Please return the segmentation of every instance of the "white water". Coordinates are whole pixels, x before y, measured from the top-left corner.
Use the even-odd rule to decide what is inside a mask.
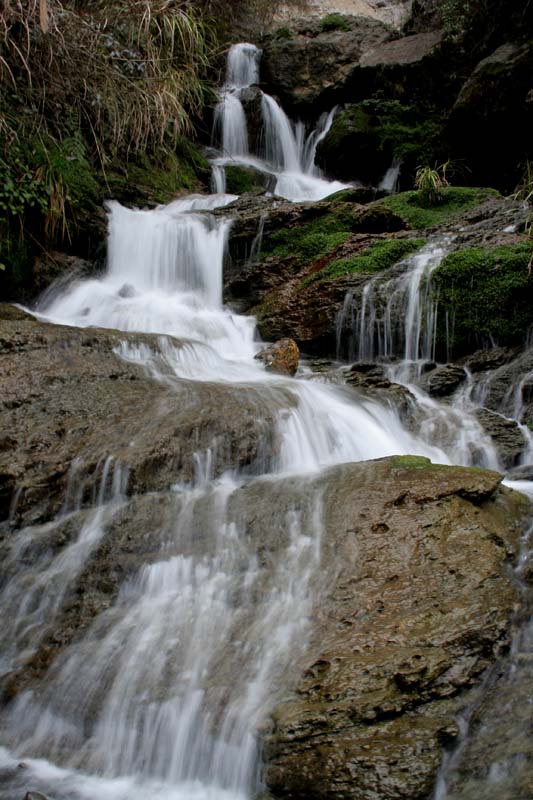
[[[346,184],[324,180],[315,164],[316,148],[332,126],[335,109],[321,116],[315,128],[307,137],[303,123],[292,123],[275,99],[261,92],[263,127],[264,153],[252,153],[250,149],[246,116],[241,98],[242,90],[258,83],[261,52],[253,45],[247,43],[234,45],[229,51],[226,81],[220,92],[220,99],[215,110],[214,131],[222,154],[214,160],[213,185],[221,192],[225,185],[220,173],[226,165],[238,165],[249,167],[273,177],[275,194],[295,202],[316,201],[344,188]]]
[[[65,649],[48,672],[42,693],[23,692],[2,724],[12,752],[0,751],[0,766],[10,775],[8,787],[31,786],[56,798],[190,800],[245,800],[258,786],[257,732],[266,718],[276,690],[305,646],[309,616],[320,590],[322,499],[308,491],[310,477],[328,465],[398,454],[420,454],[442,463],[473,463],[472,440],[477,434],[460,418],[435,424],[436,404],[427,411],[427,425],[418,436],[406,430],[394,409],[330,385],[274,376],[253,359],[258,349],[253,322],[222,307],[222,267],[231,220],[211,216],[210,210],[227,205],[233,197],[221,194],[206,198],[190,197],[152,211],[130,211],[113,202],[109,207],[109,264],[104,277],[75,283],[43,302],[38,315],[57,323],[162,334],[158,346],[124,344],[116,351],[124,358],[141,364],[160,380],[188,380],[254,387],[273,403],[280,450],[269,474],[249,484],[260,492],[262,482],[279,485],[281,498],[290,480],[292,495],[271,512],[279,541],[263,561],[242,523],[241,492],[251,481],[241,473],[212,480],[209,453],[198,453],[198,479],[193,486],[175,486],[172,496],[147,498],[154,520],[145,533],[160,544],[160,555],[142,565],[122,586],[113,606],[96,617],[88,633]],[[67,587],[97,544],[113,529],[116,511],[125,504],[120,480],[111,494],[103,491],[79,526],[74,542],[55,558],[45,549],[42,563],[30,564],[20,591],[29,586],[31,603],[12,616],[14,631],[6,630],[7,656],[17,663],[20,630],[48,624],[62,602],[55,578],[59,574]],[[412,259],[413,271],[399,279],[398,292],[406,303],[408,322],[400,335],[407,360],[415,362],[429,351],[417,299],[425,270],[436,258],[439,245]],[[227,79],[237,86],[253,78],[251,51],[246,51],[247,69],[235,61]],[[372,323],[372,348],[392,348],[393,331]],[[13,537],[13,553],[21,553],[36,534],[28,529]],[[279,124],[288,137],[278,151],[282,159],[295,157],[287,126]],[[80,492],[74,488],[66,512],[75,515],[80,503]],[[45,538],[63,523],[61,518],[37,533]],[[275,393],[291,399],[283,411],[276,410]],[[162,503],[169,509],[164,524],[156,521]],[[21,596],[16,580],[6,588],[13,598]],[[317,136],[307,150],[309,164]],[[20,757],[28,764],[17,772]]]

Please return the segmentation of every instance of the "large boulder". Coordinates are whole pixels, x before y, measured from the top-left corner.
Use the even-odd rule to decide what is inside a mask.
[[[265,738],[266,783],[276,798],[331,800],[372,800],[397,797],[412,800],[430,796],[444,746],[457,739],[459,731],[455,716],[493,659],[509,646],[509,620],[515,597],[506,569],[519,529],[509,521],[523,500],[498,486],[500,478],[495,473],[430,465],[426,460],[409,457],[335,468],[319,481],[323,493],[326,534],[323,543],[324,594],[318,597],[306,656],[293,690],[284,694],[272,716],[272,730]],[[255,527],[261,527],[261,515],[257,514]]]
[[[392,30],[379,21],[366,17],[346,17],[341,29],[334,30],[322,29],[320,22],[311,20],[289,31],[289,35],[276,34],[268,38],[263,45],[262,76],[263,82],[268,91],[279,96],[284,106],[290,112],[308,117],[320,110],[329,109],[337,100],[364,53],[392,36]]]
[[[509,42],[497,48],[492,54],[480,61],[461,89],[449,116],[446,135],[457,158],[463,158],[468,165],[471,181],[478,184],[489,183],[507,191],[511,191],[522,177],[524,167],[519,162],[532,157],[533,147],[528,133],[533,123],[533,46],[529,43],[524,44]]]

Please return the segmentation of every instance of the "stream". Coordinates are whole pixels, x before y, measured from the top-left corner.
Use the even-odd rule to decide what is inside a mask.
[[[447,252],[448,239],[433,240],[403,262],[401,274],[384,285],[375,280],[366,285],[362,308],[354,309],[348,296],[342,314],[355,317],[356,340],[343,342],[343,318],[339,319],[339,347],[356,358],[385,361],[388,378],[409,388],[420,406],[419,425],[407,428],[394,407],[366,398],[355,404],[353,395],[335,383],[312,379],[305,369],[292,379],[267,372],[255,357],[261,348],[253,318],[238,315],[222,304],[223,264],[233,219],[211,213],[230,205],[236,196],[225,193],[224,168],[231,164],[250,166],[272,177],[274,193],[296,202],[320,200],[346,186],[326,181],[313,162],[317,145],[331,125],[334,112],[323,116],[312,133],[291,122],[274,99],[263,93],[264,151],[251,153],[241,94],[259,81],[260,52],[251,44],[239,44],[229,52],[227,77],[216,111],[215,136],[220,150],[213,162],[213,195],[185,197],[153,210],[130,210],[112,201],[107,206],[109,230],[107,270],[101,277],[78,280],[46,294],[34,312],[39,319],[62,325],[104,328],[161,335],[160,347],[122,345],[116,352],[168,386],[179,380],[257,389],[274,413],[278,446],[275,458],[258,459],[250,471],[229,470],[216,479],[212,473],[213,451],[198,451],[195,481],[177,484],[166,494],[164,519],[154,511],[150,531],[161,551],[122,585],[113,606],[98,616],[83,636],[64,650],[49,670],[41,692],[25,689],[1,716],[0,800],[21,800],[28,783],[53,800],[245,800],[261,789],[261,754],[257,734],[306,648],[312,607],[323,588],[321,569],[322,499],[310,487],[312,478],[330,466],[403,454],[424,456],[438,463],[503,469],[495,445],[474,416],[481,399],[473,390],[460,393],[453,404],[439,403],[413,383],[433,356],[434,313],[423,297],[431,273]],[[56,521],[19,531],[13,538],[9,560],[23,565],[2,588],[0,600],[6,612],[0,657],[0,672],[6,675],[36,651],[44,629],[58,612],[65,593],[110,529],[135,508],[127,494],[128,475],[118,459],[103,458],[100,489],[90,512],[80,511],[82,463],[72,468],[68,500]],[[247,486],[260,493],[264,484],[287,487],[287,500],[271,512],[278,542],[263,561],[241,521]],[[45,544],[67,525],[78,532],[60,554],[46,547],[26,562],[24,558],[36,537]],[[528,626],[517,640],[508,671],[513,677],[527,660],[515,654],[531,653],[532,633]],[[454,757],[449,756],[439,778],[436,800],[452,797]],[[501,760],[491,768],[491,780],[509,780],[510,761]],[[532,462],[532,435],[527,431],[529,445],[522,461]],[[465,720],[463,750],[471,728]],[[525,481],[516,487],[531,493]]]

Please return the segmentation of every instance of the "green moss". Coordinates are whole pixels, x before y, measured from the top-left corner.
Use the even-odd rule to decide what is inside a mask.
[[[533,306],[531,299],[533,288],[533,278],[527,270],[532,251],[531,241],[522,244],[489,248],[472,248],[452,253],[445,258],[432,277],[432,292],[439,305],[437,336],[438,345],[444,353],[448,337],[448,346],[452,353],[459,354],[472,348],[495,342],[499,345],[509,345],[522,344],[533,322]]]
[[[351,29],[347,18],[341,14],[336,13],[332,13],[325,16],[320,23],[320,32],[339,31],[348,31]]]
[[[289,28],[285,26],[280,28],[275,31],[274,36],[277,40],[291,40],[294,34]]]
[[[398,239],[396,240],[381,241],[372,245],[361,253],[344,259],[337,259],[331,262],[322,270],[311,275],[301,283],[301,289],[315,282],[327,279],[332,279],[352,273],[362,273],[371,274],[385,270],[389,268],[417,250],[425,244],[426,239]]]
[[[197,190],[209,174],[209,164],[201,152],[193,143],[182,139],[175,152],[165,152],[155,155],[145,153],[136,155],[127,163],[107,173],[107,183],[112,194],[122,201],[143,206],[152,203],[168,203],[181,192]]]
[[[435,207],[427,208],[420,205],[418,192],[411,191],[391,196],[382,200],[383,204],[402,217],[412,227],[417,229],[430,227],[451,221],[465,211],[478,205],[489,197],[498,195],[498,191],[487,188],[458,187],[448,187],[443,190],[443,202]]]
[[[321,215],[299,226],[277,231],[267,238],[263,247],[263,253],[278,258],[294,258],[296,262],[304,265],[323,257],[333,251],[351,235],[351,220],[349,209],[342,205],[336,211]]]
[[[226,178],[226,191],[231,194],[235,194],[240,195],[244,193],[253,191],[259,187],[257,183],[257,176],[255,172],[245,167],[235,166],[231,165],[225,168]]]
[[[394,456],[390,458],[393,467],[416,469],[424,469],[433,466],[429,458],[413,455],[403,455],[401,456]]]
[[[412,105],[405,105],[396,100],[372,99],[363,101],[348,108],[337,115],[327,138],[327,149],[331,150],[341,146],[352,136],[364,134],[372,139],[372,144],[376,153],[386,153],[388,158],[395,157],[411,165],[431,160],[434,156],[442,129],[441,113],[432,108],[421,109]]]

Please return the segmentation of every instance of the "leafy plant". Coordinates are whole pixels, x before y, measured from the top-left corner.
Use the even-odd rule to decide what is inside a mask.
[[[443,189],[449,185],[446,174],[449,169],[450,163],[446,162],[432,167],[428,165],[420,166],[417,169],[415,179],[415,185],[418,191],[418,195],[420,204],[427,207],[435,206],[443,201]]]

